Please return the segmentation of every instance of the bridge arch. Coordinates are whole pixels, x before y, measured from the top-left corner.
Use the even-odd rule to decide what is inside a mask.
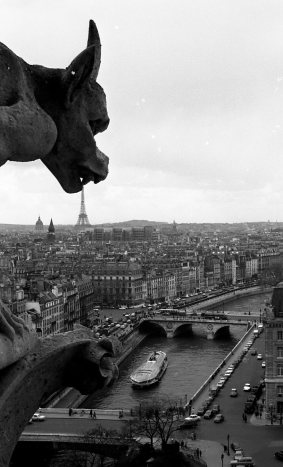
[[[226,337],[230,336],[230,327],[227,323],[226,325],[223,325],[216,330],[214,336],[214,338]]]
[[[155,322],[151,320],[146,320],[146,319],[142,321],[139,326],[139,331],[145,333],[150,334],[154,334],[165,335],[167,338],[167,333],[166,329],[162,323]]]

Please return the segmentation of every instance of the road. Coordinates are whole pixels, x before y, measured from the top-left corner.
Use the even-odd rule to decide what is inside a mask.
[[[257,360],[257,356],[252,356],[249,350],[243,360],[226,383],[214,401],[220,405],[221,410],[226,420],[220,424],[216,424],[211,420],[202,419],[196,430],[197,439],[210,440],[219,442],[223,444],[227,445],[227,436],[229,433],[230,442],[238,442],[244,450],[245,454],[253,457],[257,467],[277,467],[281,463],[274,458],[274,452],[283,449],[283,426],[256,426],[251,423],[255,417],[249,416],[247,424],[243,422],[242,417],[245,402],[249,393],[243,391],[244,384],[248,381],[252,385],[258,384],[260,379],[264,378],[264,370],[261,366],[261,361]],[[258,353],[262,353],[264,359],[264,332],[259,338],[255,340],[252,348],[256,348]],[[179,438],[189,437],[192,430],[183,430],[177,434]],[[237,398],[230,398],[230,391],[232,387],[237,388],[239,394]],[[226,457],[226,465],[229,465],[227,454]]]

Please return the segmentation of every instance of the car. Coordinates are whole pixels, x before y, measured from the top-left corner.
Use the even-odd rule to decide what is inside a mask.
[[[199,415],[195,414],[192,414],[190,415],[183,420],[186,422],[197,422],[201,420],[201,417]]]
[[[229,378],[233,372],[232,370],[227,370],[224,375],[225,377]]]
[[[238,395],[237,389],[236,388],[232,388],[230,392],[230,397],[237,397]]]
[[[239,450],[241,450],[240,444],[237,442],[232,442],[231,445],[231,449],[235,452]]]
[[[278,451],[274,453],[275,458],[279,460],[283,461],[283,451]]]
[[[266,362],[264,361],[263,360],[261,365],[263,369],[264,368],[266,367]]]
[[[256,354],[257,356],[257,349],[252,349],[251,351],[251,355],[255,356]]]
[[[258,354],[257,356],[257,360],[262,360],[263,356],[262,358],[262,354]]]
[[[234,458],[236,460],[240,460],[243,456],[244,458],[244,451],[242,449],[238,449],[235,451]]]
[[[211,419],[213,415],[213,414],[212,410],[207,410],[204,415],[203,417],[206,419]]]
[[[243,388],[244,391],[250,391],[251,390],[251,386],[250,383],[245,383],[244,387]]]
[[[207,408],[206,405],[204,405],[197,410],[197,415],[201,415],[200,416],[204,415],[205,412]]]
[[[251,387],[251,393],[257,396],[261,391],[262,390],[260,385],[255,385]]]
[[[31,419],[33,422],[36,421],[44,421],[46,417],[38,412],[34,413],[34,414]]]
[[[224,386],[225,382],[225,380],[221,380],[223,379],[219,380],[218,384],[217,382],[217,387],[222,388]]]
[[[218,404],[214,404],[212,408],[212,410],[211,408],[213,414],[216,414],[220,412],[220,405]]]
[[[213,423],[220,423],[224,421],[224,417],[223,414],[219,413],[215,416],[215,417],[213,421],[215,422]]]

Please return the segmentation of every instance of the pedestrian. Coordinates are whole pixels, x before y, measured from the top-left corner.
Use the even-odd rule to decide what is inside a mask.
[[[93,410],[93,414],[92,415],[93,419],[96,419],[96,414],[95,410]]]
[[[69,407],[69,416],[72,416],[72,412],[73,412],[71,407],[70,409]]]
[[[197,448],[196,451],[197,458],[201,457],[199,455],[199,448]]]
[[[92,418],[93,413],[91,408],[90,413],[90,417]]]
[[[203,456],[202,455],[202,452],[199,448],[199,457]]]
[[[247,415],[245,413],[245,419],[244,420],[246,424],[247,422]]]

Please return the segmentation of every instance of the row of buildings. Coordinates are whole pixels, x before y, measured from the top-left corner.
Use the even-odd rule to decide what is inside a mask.
[[[197,232],[182,231],[175,223],[163,229],[151,226],[139,227],[140,238],[133,240],[137,235],[135,228],[128,228],[130,240],[118,239],[114,227],[111,232],[111,240],[96,240],[95,228],[81,233],[55,227],[51,220],[48,231],[40,230],[28,232],[0,232],[0,299],[16,314],[20,315],[43,336],[72,329],[76,322],[91,326],[97,319],[96,306],[109,307],[117,307],[122,305],[135,306],[140,304],[169,301],[177,297],[185,297],[200,291],[246,282],[256,279],[263,282],[277,282],[282,271],[283,233],[268,230],[235,232],[229,230]]]

